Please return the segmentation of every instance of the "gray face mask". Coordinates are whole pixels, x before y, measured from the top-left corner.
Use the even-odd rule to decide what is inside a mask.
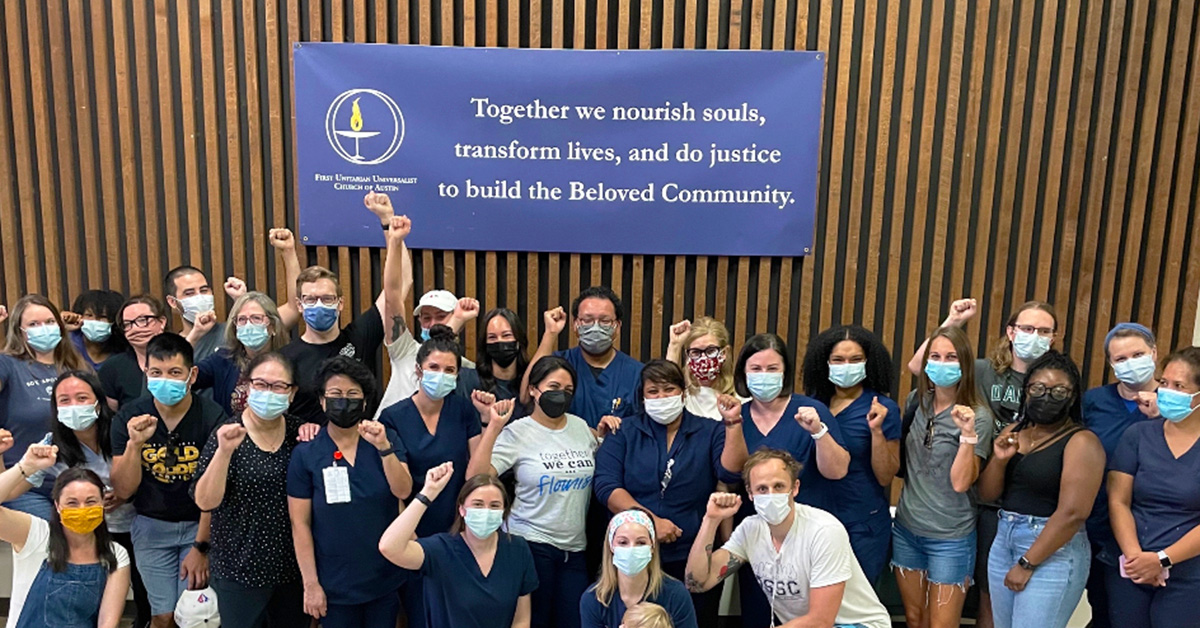
[[[616,325],[606,326],[597,322],[589,326],[580,326],[577,331],[580,347],[586,352],[593,355],[605,354],[612,346]]]

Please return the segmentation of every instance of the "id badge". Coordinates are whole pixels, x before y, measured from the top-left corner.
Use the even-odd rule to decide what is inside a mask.
[[[347,467],[335,466],[323,468],[323,474],[325,490],[325,499],[328,504],[347,503],[351,502],[351,495]]]

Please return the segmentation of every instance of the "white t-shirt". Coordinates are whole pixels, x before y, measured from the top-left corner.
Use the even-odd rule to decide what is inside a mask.
[[[6,628],[15,628],[30,589],[37,574],[48,556],[49,525],[47,521],[40,518],[30,516],[30,527],[26,541],[19,552],[13,553],[13,575],[12,592]],[[113,541],[111,548],[117,560],[118,568],[128,567],[130,562],[127,550]]]
[[[577,552],[585,549],[586,541],[585,532],[586,514],[591,498],[595,455],[597,441],[584,420],[567,413],[565,426],[556,430],[548,429],[529,416],[506,425],[498,437],[492,453],[492,464],[499,474],[514,468],[516,479],[515,498],[506,529],[530,541],[548,544],[565,551]]]
[[[697,416],[719,421],[723,420],[718,407],[718,394],[716,390],[710,387],[702,386],[693,391],[689,389],[685,399],[685,407],[687,411]],[[749,399],[744,399],[734,394],[744,404]]]
[[[414,338],[410,330],[405,329],[398,338],[386,346],[391,367],[390,376],[379,407],[373,419],[378,420],[383,410],[415,394],[418,388],[418,381],[416,375],[416,358],[420,345]]]
[[[886,608],[882,605],[854,556],[846,530],[832,514],[806,505],[794,504],[795,512],[794,522],[779,551],[775,551],[767,522],[757,515],[749,517],[736,528],[723,549],[749,563],[776,616],[784,622],[806,615],[809,610],[809,590],[845,582],[844,595],[835,624],[861,624],[870,628],[890,628],[891,622]]]

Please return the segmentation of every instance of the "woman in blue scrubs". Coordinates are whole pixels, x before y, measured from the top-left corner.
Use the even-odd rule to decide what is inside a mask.
[[[893,383],[892,361],[889,351],[871,332],[859,326],[840,326],[824,331],[809,344],[804,362],[803,377],[807,395],[828,406],[842,434],[843,444],[851,455],[847,476],[835,483],[838,498],[833,512],[846,528],[857,560],[870,581],[875,582],[885,567],[891,535],[891,522],[888,491],[899,467],[899,441],[901,433],[901,414],[897,405],[891,398]]]
[[[489,407],[475,408],[467,398],[454,394],[462,360],[461,349],[452,330],[444,325],[434,325],[430,331],[430,339],[423,343],[417,353],[417,375],[419,387],[414,395],[385,409],[379,418],[388,431],[388,441],[397,445],[398,453],[414,481],[413,492],[420,492],[427,471],[446,461],[453,462],[455,471],[448,480],[446,495],[428,505],[428,511],[420,520],[416,533],[422,538],[449,531],[456,517],[453,498],[463,486],[469,461],[479,442],[481,433],[480,415],[488,413]],[[425,614],[420,610],[425,597],[421,592],[421,579],[412,579],[403,584],[401,590],[405,611],[413,628],[422,628],[421,619]],[[475,391],[473,398],[485,394]]]
[[[1200,426],[1200,347],[1189,347],[1173,353],[1165,360],[1155,402],[1148,410],[1162,419],[1135,424],[1125,431],[1109,468],[1108,486],[1111,523],[1121,553],[1122,569],[1108,578],[1110,624],[1130,628],[1161,628],[1196,625],[1196,600],[1200,593],[1200,504]]]
[[[454,462],[445,462],[427,471],[421,491],[385,532],[379,543],[379,550],[387,559],[405,569],[419,571],[425,582],[425,624],[430,628],[529,628],[531,615],[530,595],[539,585],[531,553],[524,538],[498,531],[511,506],[501,481],[487,474],[476,475],[465,482],[455,504],[456,519],[451,531],[414,539],[414,533],[427,509],[448,486],[454,474]]]
[[[606,534],[599,580],[582,594],[579,606],[582,628],[620,628],[627,609],[644,602],[657,604],[667,610],[674,628],[697,628],[697,619],[690,595],[682,582],[664,573],[660,563],[660,549],[651,513],[638,509],[632,509],[615,515],[609,523]]]
[[[842,444],[841,427],[824,404],[807,396],[793,393],[795,366],[791,353],[782,339],[774,333],[754,335],[744,344],[734,369],[734,387],[739,396],[752,398],[740,408],[748,451],[766,447],[788,451],[803,467],[797,501],[834,513],[836,502],[833,493],[833,481],[847,476],[851,456]],[[770,621],[770,606],[751,571],[744,570],[738,578],[744,624],[748,626],[767,625]],[[751,499],[745,497],[737,522],[754,513]]]
[[[1128,427],[1150,419],[1140,410],[1139,401],[1154,396],[1159,384],[1155,376],[1157,368],[1157,354],[1155,337],[1149,329],[1137,323],[1123,322],[1117,324],[1105,338],[1105,355],[1114,372],[1116,382],[1088,390],[1083,396],[1082,415],[1084,425],[1099,437],[1108,461],[1113,459],[1122,436]],[[1103,482],[1086,525],[1092,553],[1091,567],[1086,589],[1089,603],[1093,611],[1092,628],[1109,628],[1108,614],[1109,602],[1106,583],[1109,573],[1117,574],[1120,551],[1112,532],[1109,516],[1107,486]]]
[[[663,571],[679,580],[683,578],[689,549],[698,531],[707,501],[719,481],[735,482],[748,455],[737,410],[737,400],[726,396],[722,408],[731,417],[722,424],[686,412],[684,398],[686,385],[679,366],[665,360],[651,360],[642,370],[637,403],[640,413],[623,421],[620,430],[606,438],[597,453],[594,485],[597,498],[615,514],[639,507],[650,512],[661,550]],[[692,596],[704,625],[715,625],[720,597],[719,590]]]
[[[377,392],[375,380],[368,367],[348,357],[338,356],[324,363],[314,382],[328,422],[312,441],[296,446],[289,465],[287,490],[294,545],[304,585],[304,612],[321,620],[323,628],[370,628],[394,625],[399,609],[398,590],[406,575],[377,551],[378,541],[399,511],[400,500],[410,495],[412,482],[380,423],[370,420]],[[354,522],[355,534],[346,534],[345,523]]]

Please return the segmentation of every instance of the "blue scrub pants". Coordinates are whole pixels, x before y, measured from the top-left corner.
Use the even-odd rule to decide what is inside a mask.
[[[327,603],[326,615],[320,622],[322,628],[391,628],[395,627],[400,604],[399,597],[396,592],[392,592],[380,598],[361,604],[347,605]]]
[[[846,526],[853,552],[869,582],[874,586],[888,562],[888,557],[891,541],[891,519],[889,511],[885,508],[867,520]]]
[[[584,553],[563,551],[552,545],[528,541],[538,579],[539,585],[531,594],[531,628],[579,628],[581,621],[579,601],[589,584]]]
[[[1155,587],[1136,584],[1130,579],[1122,578],[1116,569],[1110,571],[1108,579],[1109,617],[1112,626],[1124,628],[1176,628],[1196,625],[1197,617],[1196,601],[1200,596],[1200,559],[1194,558],[1172,566],[1166,587]]]

